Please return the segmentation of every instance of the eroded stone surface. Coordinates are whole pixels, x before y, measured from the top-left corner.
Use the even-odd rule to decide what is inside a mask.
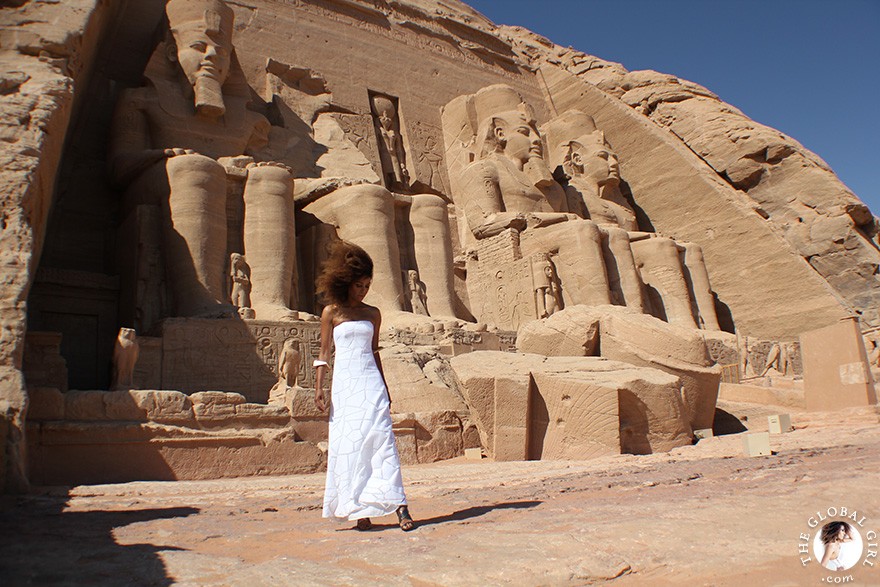
[[[453,358],[451,363],[481,436],[482,444],[496,460],[520,460],[530,458],[574,458],[576,453],[565,446],[581,446],[578,458],[588,458],[597,454],[628,452],[640,454],[665,451],[691,442],[692,432],[682,401],[679,378],[660,371],[596,357],[545,357],[537,355],[492,352],[475,352]]]

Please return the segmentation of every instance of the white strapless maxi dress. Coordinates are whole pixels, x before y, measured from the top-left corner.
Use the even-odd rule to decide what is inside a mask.
[[[341,322],[333,330],[335,353],[329,422],[329,440],[327,472],[323,509],[323,517],[344,521],[390,514],[406,502],[402,481],[399,457],[392,428],[388,396],[383,379],[377,367],[372,350],[373,324],[366,320]]]

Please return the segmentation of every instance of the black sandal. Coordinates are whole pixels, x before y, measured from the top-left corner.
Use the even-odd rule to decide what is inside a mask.
[[[400,528],[405,532],[411,531],[415,528],[415,524],[410,514],[406,505],[401,505],[396,511],[398,517],[399,523]]]
[[[356,529],[360,531],[366,531],[372,529],[372,521],[368,518],[362,518],[357,520],[356,525]]]

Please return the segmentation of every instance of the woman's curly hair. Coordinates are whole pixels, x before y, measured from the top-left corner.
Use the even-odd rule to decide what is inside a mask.
[[[824,544],[827,545],[837,539],[840,529],[844,529],[846,536],[851,538],[852,536],[851,528],[847,522],[839,521],[833,521],[824,526],[821,531],[821,539]]]
[[[325,304],[343,304],[347,301],[351,284],[360,278],[373,276],[373,262],[369,255],[361,247],[339,239],[331,245],[330,255],[323,265],[320,274],[316,280],[316,287],[319,300]]]

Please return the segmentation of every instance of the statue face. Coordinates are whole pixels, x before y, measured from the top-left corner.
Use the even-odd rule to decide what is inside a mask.
[[[496,115],[495,139],[504,145],[504,154],[515,162],[525,164],[531,157],[543,158],[543,152],[541,138],[537,130],[532,123],[525,118],[522,114],[516,111]]]
[[[388,131],[392,131],[396,115],[396,109],[393,102],[388,98],[381,96],[377,96],[373,98],[374,110],[382,128]]]
[[[619,161],[616,153],[605,145],[596,144],[587,146],[577,145],[571,153],[571,166],[575,175],[583,175],[592,179],[600,185],[609,184],[616,184],[620,182]]]
[[[186,27],[181,30],[174,31],[174,36],[177,47],[177,60],[190,83],[195,86],[197,80],[202,77],[214,80],[221,84],[225,82],[229,72],[231,60],[231,43],[221,38],[219,33],[212,34],[194,27]]]

